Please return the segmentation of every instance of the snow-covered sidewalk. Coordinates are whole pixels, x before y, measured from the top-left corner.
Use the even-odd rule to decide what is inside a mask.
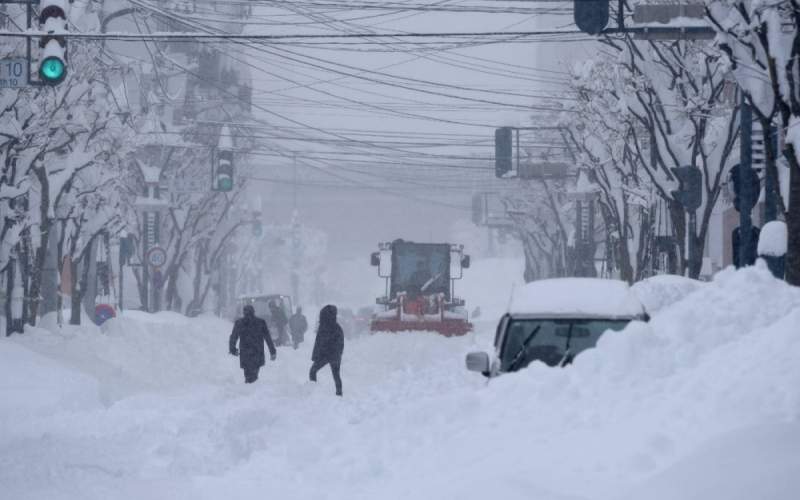
[[[316,385],[306,382],[311,338],[300,350],[279,349],[278,360],[265,366],[256,385],[244,386],[236,358],[226,355],[230,323],[209,316],[190,320],[171,313],[152,315],[131,312],[105,325],[52,332],[38,328],[0,343],[0,499],[247,499],[251,498],[322,499],[567,499],[794,499],[800,482],[800,292],[772,279],[763,268],[722,273],[714,283],[698,287],[670,306],[663,298],[650,324],[634,324],[618,335],[605,335],[597,349],[583,353],[569,369],[557,370],[535,364],[525,371],[487,382],[464,368],[464,353],[489,346],[495,325],[481,324],[477,334],[451,340],[431,334],[375,335],[347,342],[343,365],[344,399],[336,398],[327,368]]]

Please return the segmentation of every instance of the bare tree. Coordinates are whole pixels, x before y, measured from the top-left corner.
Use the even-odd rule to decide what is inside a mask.
[[[783,0],[772,2],[748,0],[705,0],[707,16],[718,33],[719,46],[728,56],[737,82],[743,90],[748,101],[766,130],[774,123],[779,126],[785,139],[779,153],[789,166],[788,200],[782,200],[781,205],[788,228],[788,249],[786,267],[786,281],[800,287],[800,167],[797,125],[800,121],[800,59],[800,33],[797,28],[800,23],[800,2],[796,0]],[[770,141],[766,141],[768,166],[773,170],[767,174],[779,178],[770,160],[779,156]]]

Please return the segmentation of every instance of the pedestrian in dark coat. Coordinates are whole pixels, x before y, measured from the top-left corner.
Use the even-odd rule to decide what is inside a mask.
[[[289,338],[287,332],[288,319],[282,307],[281,307],[274,301],[269,304],[271,319],[278,331],[277,345],[289,345]]]
[[[302,313],[301,307],[297,307],[296,313],[291,316],[289,320],[289,328],[292,339],[294,349],[297,349],[299,344],[303,342],[305,333],[307,330],[308,326],[306,318]]]
[[[231,355],[239,356],[240,366],[244,371],[245,383],[251,383],[257,380],[260,368],[265,364],[264,343],[268,346],[270,353],[270,359],[274,361],[276,357],[276,350],[265,320],[255,316],[253,305],[246,305],[243,309],[243,318],[236,320],[229,341],[229,351]],[[240,346],[237,350],[237,341]]]
[[[320,310],[319,323],[312,356],[313,363],[309,375],[310,380],[316,382],[316,373],[327,364],[330,365],[336,388],[336,395],[342,396],[342,383],[340,375],[340,369],[344,343],[344,336],[342,328],[337,322],[337,308],[332,305],[327,305]]]

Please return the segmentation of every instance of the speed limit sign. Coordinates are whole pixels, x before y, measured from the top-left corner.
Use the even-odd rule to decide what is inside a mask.
[[[166,263],[167,257],[167,252],[162,248],[157,246],[150,249],[147,253],[147,261],[150,266],[158,268],[162,266]]]

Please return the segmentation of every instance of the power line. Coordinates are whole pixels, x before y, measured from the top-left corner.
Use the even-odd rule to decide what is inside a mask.
[[[412,38],[452,38],[475,37],[526,37],[560,35],[568,35],[572,36],[584,34],[577,30],[554,30],[552,31],[480,32],[442,32],[420,33],[384,33],[306,34],[250,34],[228,33],[178,33],[174,32],[160,33],[117,33],[113,32],[99,33],[81,33],[69,32],[58,35],[70,39],[129,41],[146,41],[193,42],[239,40],[252,41],[327,39],[355,39]],[[31,31],[27,32],[14,32],[0,31],[0,37],[40,38],[46,36],[46,32]],[[588,35],[585,40],[593,40]]]

